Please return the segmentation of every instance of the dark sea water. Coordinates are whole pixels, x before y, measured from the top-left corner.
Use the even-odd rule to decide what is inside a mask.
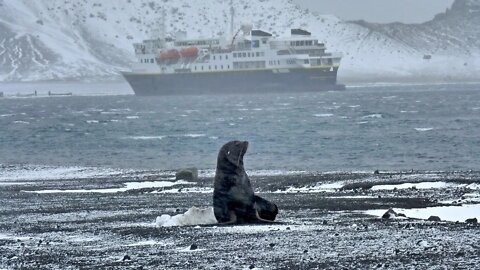
[[[0,165],[72,166],[88,167],[165,170],[192,166],[202,169],[215,169],[217,150],[226,142],[235,139],[251,141],[245,160],[247,169],[256,170],[354,171],[359,170],[438,170],[443,171],[480,169],[480,84],[461,85],[432,85],[362,86],[350,88],[346,91],[309,93],[209,96],[138,97],[119,91],[122,95],[115,95],[115,86],[103,87],[97,91],[82,92],[81,88],[70,97],[0,98]],[[84,93],[106,93],[110,95],[89,96]],[[57,85],[56,92],[68,92]]]

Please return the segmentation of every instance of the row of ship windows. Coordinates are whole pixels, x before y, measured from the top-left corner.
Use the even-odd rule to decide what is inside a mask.
[[[233,53],[233,57],[235,58],[239,58],[256,57],[263,57],[265,55],[264,52],[241,52],[239,53]]]
[[[299,41],[293,41],[289,42],[292,43],[289,45],[294,46],[312,46],[313,44],[317,45],[318,43],[318,41],[308,40],[303,40]]]
[[[222,60],[222,55],[218,55],[219,60]],[[214,54],[213,56],[213,60],[216,60],[216,56]],[[228,55],[225,55],[225,59],[228,60]]]
[[[206,68],[207,68],[207,67],[202,65],[203,66],[197,67],[199,66],[194,66],[194,69],[195,71],[200,70],[207,70]],[[214,70],[224,70],[224,65],[219,65],[221,66],[216,65],[214,67],[213,65]],[[212,70],[212,67],[213,66],[209,65],[208,68],[208,70],[211,70]],[[227,64],[226,69],[230,69],[230,65],[228,65]]]
[[[141,59],[140,62],[143,63],[154,63],[154,59],[153,58],[151,59]]]
[[[234,62],[233,64],[233,68],[236,69],[260,68],[265,68],[266,66],[266,62],[264,61],[252,61],[248,62]],[[213,66],[209,65],[207,69],[207,66],[194,66],[194,70],[196,71],[201,70],[201,71],[205,70],[219,70],[230,69],[230,65],[227,65],[225,69],[224,67],[226,66],[222,65],[215,65]],[[269,61],[270,66],[271,65],[280,65],[280,61]]]

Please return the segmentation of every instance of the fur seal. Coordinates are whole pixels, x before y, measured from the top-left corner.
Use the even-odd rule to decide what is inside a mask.
[[[265,223],[272,222],[275,218],[278,212],[278,208],[275,204],[255,195],[249,179],[244,168],[243,158],[248,148],[248,141],[231,141],[222,146],[218,154],[217,164],[215,176],[213,198],[214,214],[218,222],[226,224],[231,223]]]

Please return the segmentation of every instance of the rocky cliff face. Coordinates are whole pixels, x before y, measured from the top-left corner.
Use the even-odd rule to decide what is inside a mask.
[[[180,30],[187,31],[190,37],[208,37],[228,34],[230,20],[228,0],[193,1],[179,0],[172,1],[130,0],[105,1],[93,0],[51,0],[47,1],[25,0],[0,0],[0,81],[20,81],[92,78],[117,76],[119,71],[127,69],[134,58],[132,44],[153,36],[164,9],[167,14],[167,27],[170,34]],[[239,0],[235,2],[237,27],[243,22],[251,22],[257,27],[281,36],[288,33],[290,28],[299,27],[308,29],[327,45],[330,51],[338,51],[344,54],[340,74],[340,80],[377,80],[472,79],[480,79],[480,0],[458,0],[444,13],[438,15],[431,21],[421,24],[373,24],[366,22],[344,22],[333,16],[313,14],[296,6],[289,0]]]

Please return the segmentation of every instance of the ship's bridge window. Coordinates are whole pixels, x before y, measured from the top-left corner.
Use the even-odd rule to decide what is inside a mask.
[[[247,53],[245,52],[243,52],[242,55],[243,57],[247,57]]]
[[[221,67],[222,71],[224,68],[222,64]]]
[[[220,60],[222,60],[222,56],[220,54],[219,59]]]
[[[260,52],[256,52],[256,57],[260,57]]]
[[[233,53],[233,57],[236,58],[237,57],[237,53]]]
[[[228,60],[228,55],[225,55],[225,59]]]
[[[213,56],[213,60],[217,59],[216,58],[216,56]]]
[[[304,64],[309,64],[309,60],[307,59],[305,59],[304,62]]]
[[[295,44],[295,46],[300,46],[300,41],[296,41]]]
[[[154,63],[154,59],[151,59],[150,62],[153,63]]]
[[[311,46],[313,42],[311,40],[307,40],[309,41],[306,41],[306,45],[309,46]]]

